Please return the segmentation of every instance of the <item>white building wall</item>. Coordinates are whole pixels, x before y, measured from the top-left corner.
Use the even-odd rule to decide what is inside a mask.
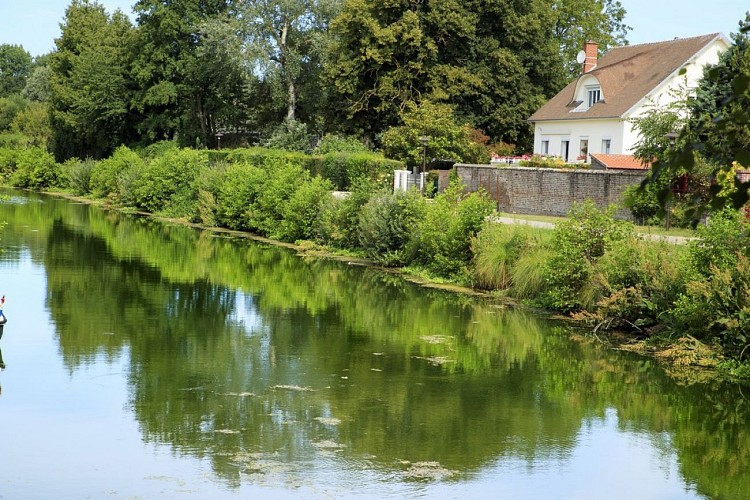
[[[581,139],[588,139],[588,154],[595,153],[602,153],[603,140],[610,139],[610,154],[622,154],[623,142],[623,129],[625,124],[620,119],[589,119],[587,120],[567,120],[536,122],[535,129],[534,154],[542,154],[542,144],[545,139],[549,141],[549,155],[563,157],[563,141],[569,141],[569,155],[567,160],[572,163],[590,161],[577,158],[581,155]]]

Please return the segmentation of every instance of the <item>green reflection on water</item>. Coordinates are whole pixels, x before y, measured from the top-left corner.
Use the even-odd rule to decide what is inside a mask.
[[[128,353],[130,404],[145,440],[169,445],[180,452],[210,458],[216,473],[229,484],[240,482],[239,469],[249,478],[276,471],[286,475],[304,474],[304,468],[323,453],[386,471],[403,471],[415,463],[438,462],[444,478],[460,479],[503,457],[526,460],[530,467],[547,458],[565,460],[576,446],[581,426],[615,408],[621,430],[649,435],[655,446],[677,454],[684,481],[711,498],[741,498],[750,490],[748,417],[750,409],[740,387],[724,385],[677,387],[650,360],[604,350],[597,345],[571,342],[566,328],[526,312],[503,309],[491,303],[413,286],[395,276],[327,260],[301,259],[288,250],[65,202],[30,196],[28,202],[2,203],[0,217],[10,223],[2,234],[6,260],[17,259],[24,248],[47,272],[46,304],[54,321],[63,359],[70,371],[103,356],[113,359]]]

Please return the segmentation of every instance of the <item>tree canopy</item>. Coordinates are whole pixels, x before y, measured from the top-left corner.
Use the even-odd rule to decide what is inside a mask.
[[[206,145],[214,143],[214,134],[222,122],[231,122],[232,107],[242,96],[242,71],[236,58],[232,57],[231,50],[237,47],[236,36],[228,23],[231,8],[235,2],[231,0],[208,0],[197,2],[190,0],[138,0],[134,5],[139,31],[133,74],[137,89],[135,105],[145,117],[139,128],[145,137],[154,140],[179,138],[186,145]]]
[[[134,145],[174,139],[184,146],[216,147],[218,133],[245,133],[255,141],[266,141],[273,131],[295,120],[305,125],[310,134],[343,133],[354,135],[370,145],[379,145],[380,135],[391,127],[404,125],[404,111],[427,102],[451,106],[456,120],[486,134],[490,141],[516,145],[519,152],[531,149],[532,130],[526,119],[573,76],[574,70],[566,66],[586,38],[598,40],[601,50],[626,41],[625,11],[617,0],[443,0],[437,3],[420,0],[139,0],[134,2],[135,26],[121,11],[109,14],[97,0],[71,0],[54,53],[35,64],[15,47],[3,47],[23,60],[24,74],[14,79],[13,93],[21,92],[29,101],[48,102],[58,160],[74,155],[103,156],[120,144]],[[0,84],[6,74],[0,56]]]
[[[459,114],[487,133],[493,140],[516,144],[525,150],[530,147],[532,132],[526,119],[566,83],[567,73],[560,59],[577,44],[576,52],[582,45],[581,40],[588,37],[600,38],[603,48],[625,41],[624,10],[619,3],[608,0],[533,0],[526,2],[507,0],[447,0],[439,2],[403,1],[346,0],[340,15],[331,23],[330,32],[333,39],[325,70],[331,93],[338,97],[339,112],[346,117],[351,130],[372,135],[397,123],[399,114],[410,103],[418,103],[425,99],[453,104]],[[582,12],[581,17],[569,16],[571,11]]]
[[[134,118],[130,109],[133,93],[129,77],[132,57],[133,27],[127,17],[120,10],[109,16],[102,5],[84,0],[73,0],[67,10],[61,36],[56,41],[57,50],[51,56],[50,103],[51,122],[54,133],[54,146],[57,157],[99,157],[109,154],[120,144],[129,142],[132,138],[132,123]]]
[[[319,77],[320,61],[320,53],[323,45],[322,41],[330,20],[338,10],[338,0],[242,0],[238,8],[241,29],[246,43],[248,61],[263,77],[277,87],[276,92],[284,97],[286,104],[286,120],[293,120],[297,119],[297,105],[301,81]]]
[[[24,87],[32,69],[32,57],[21,45],[0,44],[0,97],[6,97],[12,94],[20,92]]]
[[[593,41],[597,43],[599,52],[604,53],[610,48],[627,44],[627,34],[631,29],[625,22],[626,11],[619,0],[552,0],[552,9],[555,14],[553,29],[554,36],[559,44],[561,61],[564,66],[567,76],[571,78],[578,76],[581,71],[581,66],[576,60],[576,56],[586,41]]]

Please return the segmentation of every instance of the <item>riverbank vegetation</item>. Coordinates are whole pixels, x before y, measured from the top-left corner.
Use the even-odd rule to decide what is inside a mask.
[[[676,344],[686,337],[711,348],[719,367],[728,374],[745,377],[750,374],[748,341],[750,301],[750,225],[739,212],[728,209],[714,214],[708,224],[698,228],[697,239],[684,246],[642,239],[632,223],[614,219],[612,210],[599,210],[590,202],[574,206],[567,219],[558,222],[553,230],[490,222],[494,204],[483,192],[466,193],[458,180],[430,201],[415,191],[393,193],[382,169],[392,167],[386,160],[373,159],[363,176],[361,162],[343,163],[359,172],[349,196],[333,197],[333,180],[312,172],[310,165],[320,165],[322,159],[262,149],[235,150],[221,154],[161,144],[137,152],[121,146],[110,159],[55,163],[49,154],[35,149],[0,149],[3,178],[10,185],[38,189],[62,189],[117,206],[207,225],[252,232],[273,239],[365,257],[377,263],[490,292],[564,314],[592,328],[599,335],[612,330],[628,330],[652,344]]]

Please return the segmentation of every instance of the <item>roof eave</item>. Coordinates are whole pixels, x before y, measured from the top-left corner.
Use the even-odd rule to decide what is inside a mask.
[[[555,121],[570,121],[593,120],[603,120],[620,119],[625,120],[624,115],[613,115],[609,116],[578,116],[559,118],[561,117],[549,118],[534,119],[533,116],[527,119],[527,122],[534,123],[538,122]]]

